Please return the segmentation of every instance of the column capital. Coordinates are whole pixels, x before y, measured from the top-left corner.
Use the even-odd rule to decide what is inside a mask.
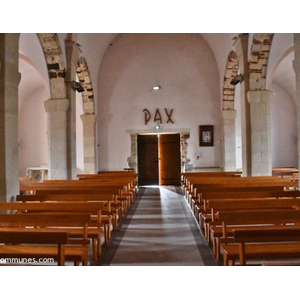
[[[235,110],[222,110],[221,115],[221,119],[225,120],[236,119],[236,117],[237,111]]]
[[[255,103],[262,103],[262,102],[266,103],[271,101],[274,94],[272,91],[266,90],[251,90],[247,92],[247,99],[250,104]]]
[[[49,99],[51,100],[46,100],[44,103],[45,108],[46,112],[63,111],[67,111],[67,110],[69,106],[69,100],[67,99]]]
[[[97,117],[95,114],[82,114],[84,115],[80,115],[80,117],[83,123],[86,124],[90,124],[92,125],[96,123]]]

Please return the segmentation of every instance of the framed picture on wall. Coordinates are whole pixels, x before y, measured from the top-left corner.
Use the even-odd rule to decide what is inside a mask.
[[[214,126],[212,125],[200,125],[199,128],[199,145],[202,146],[214,146]]]

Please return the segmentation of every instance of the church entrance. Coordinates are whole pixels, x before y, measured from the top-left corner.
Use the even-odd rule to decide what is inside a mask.
[[[161,134],[159,135],[138,135],[137,141],[138,151],[138,163],[139,185],[180,185],[181,165],[180,142],[180,134]]]

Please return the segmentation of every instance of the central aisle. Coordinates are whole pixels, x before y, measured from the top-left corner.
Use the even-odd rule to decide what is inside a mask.
[[[159,187],[140,187],[137,198],[128,211],[126,215],[119,225],[110,242],[107,248],[104,248],[101,257],[98,262],[98,265],[129,266],[139,265],[148,266],[199,266],[208,265],[213,266],[217,265],[216,261],[202,234],[197,226],[194,218],[182,194],[180,187],[171,186]]]

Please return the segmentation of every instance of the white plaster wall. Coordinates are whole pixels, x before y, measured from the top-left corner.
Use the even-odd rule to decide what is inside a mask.
[[[21,33],[20,35],[19,44],[19,48],[20,52],[24,54],[36,67],[36,69],[40,74],[43,78],[49,89],[49,83],[48,72],[44,54],[41,46],[40,42],[36,33]],[[50,98],[50,92],[49,94],[48,98],[49,96]]]
[[[273,83],[271,89],[275,94],[271,103],[271,128],[272,150],[272,167],[298,167],[297,140],[296,108],[294,101],[286,90],[282,88],[279,84]]]
[[[98,89],[98,108],[99,170],[110,170],[121,169],[128,166],[127,159],[130,154],[130,137],[125,130],[134,130],[154,129],[156,124],[153,120],[157,107],[161,112],[163,129],[190,128],[190,139],[188,139],[188,156],[194,166],[221,166],[221,151],[220,94],[219,73],[213,53],[203,38],[198,34],[120,34],[112,43],[104,55],[99,72]],[[199,147],[199,125],[215,125],[215,147]],[[172,119],[175,124],[166,124],[167,118],[164,112],[165,107],[169,111],[173,109]],[[145,126],[143,109],[148,109],[152,115],[151,121]],[[161,90],[153,91],[152,87],[160,84]],[[200,159],[196,160],[196,152],[200,152]]]
[[[19,71],[21,74],[21,80],[19,86],[19,176],[26,176],[26,168],[31,167],[35,167],[48,164],[47,145],[47,115],[44,107],[44,103],[48,98],[49,91],[48,91],[44,80],[40,74],[33,65],[24,59],[20,59],[19,66]]]

